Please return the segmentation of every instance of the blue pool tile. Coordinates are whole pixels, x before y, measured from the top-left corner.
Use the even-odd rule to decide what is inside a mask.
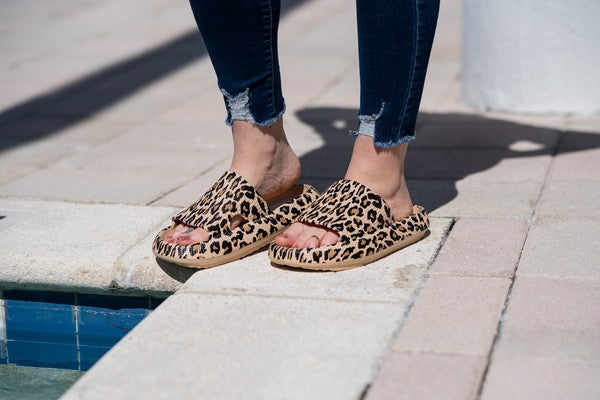
[[[79,306],[79,324],[78,328],[80,345],[99,346],[112,346],[116,343],[139,323],[143,319],[148,315],[149,311],[146,309],[134,309],[108,310],[99,308],[83,306]]]
[[[86,371],[98,361],[104,354],[110,350],[110,347],[96,346],[89,346],[82,345],[80,348],[80,367],[82,371]]]
[[[12,340],[25,341],[46,342],[62,344],[76,344],[76,331],[74,310],[72,305],[56,303],[38,303],[29,301],[5,299],[6,329],[7,339]]]
[[[10,363],[27,366],[33,366],[53,368],[78,369],[77,350],[75,344],[63,344],[23,341],[18,341],[8,340],[7,345],[7,350]]]
[[[139,297],[117,296],[96,295],[84,294],[78,294],[78,305],[115,310],[126,309],[146,309],[149,307],[148,302],[148,297]]]

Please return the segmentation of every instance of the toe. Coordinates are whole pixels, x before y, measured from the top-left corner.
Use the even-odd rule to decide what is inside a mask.
[[[168,241],[166,242],[176,243],[176,238],[181,234],[188,230],[188,227],[184,225],[180,224],[179,224],[174,227],[167,230],[164,236],[164,240]]]
[[[177,244],[182,245],[192,244],[201,242],[206,241],[209,237],[208,233],[205,230],[197,228],[199,229],[195,229],[189,233],[182,233],[175,239]]]
[[[294,248],[304,248],[308,247],[308,242],[314,242],[314,239],[317,239],[317,246],[320,241],[319,234],[319,229],[315,227],[311,226],[307,226],[302,233],[296,240],[293,245]]]
[[[304,230],[306,226],[301,223],[294,223],[289,227],[281,234],[276,237],[275,242],[278,245],[287,247],[291,247]]]
[[[333,245],[337,243],[339,239],[338,235],[334,232],[332,231],[326,231],[324,235],[321,240],[321,245],[324,246],[329,245]]]

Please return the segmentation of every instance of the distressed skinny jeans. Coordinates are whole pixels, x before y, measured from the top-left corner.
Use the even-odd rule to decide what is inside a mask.
[[[356,0],[360,78],[360,92],[359,129],[352,133],[372,136],[377,147],[390,147],[409,142],[415,138],[415,125],[436,25],[440,0]],[[193,12],[218,79],[218,85],[223,95],[227,111],[226,124],[231,125],[234,120],[247,120],[262,126],[271,125],[285,113],[285,104],[282,92],[278,54],[277,35],[280,13],[280,0],[190,0]]]

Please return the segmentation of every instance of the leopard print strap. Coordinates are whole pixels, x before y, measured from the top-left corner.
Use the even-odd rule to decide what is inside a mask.
[[[381,229],[394,223],[391,209],[382,198],[364,185],[353,180],[343,179],[334,183],[314,202],[299,216],[298,221],[328,228],[338,233],[344,242],[354,232],[365,230]]]
[[[211,233],[219,235],[224,231],[229,231],[232,217],[239,214],[246,220],[251,221],[265,216],[270,212],[268,204],[242,176],[232,171],[226,171],[204,195],[193,204],[173,217],[173,224],[181,223],[194,228],[201,228]]]

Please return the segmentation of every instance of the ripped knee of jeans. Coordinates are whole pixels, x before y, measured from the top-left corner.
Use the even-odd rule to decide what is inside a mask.
[[[352,134],[355,135],[361,134],[369,136],[374,137],[375,133],[375,129],[376,121],[380,118],[382,114],[384,109],[385,103],[382,103],[380,110],[377,114],[363,115],[358,116],[360,122],[359,127],[356,131],[351,131]]]

